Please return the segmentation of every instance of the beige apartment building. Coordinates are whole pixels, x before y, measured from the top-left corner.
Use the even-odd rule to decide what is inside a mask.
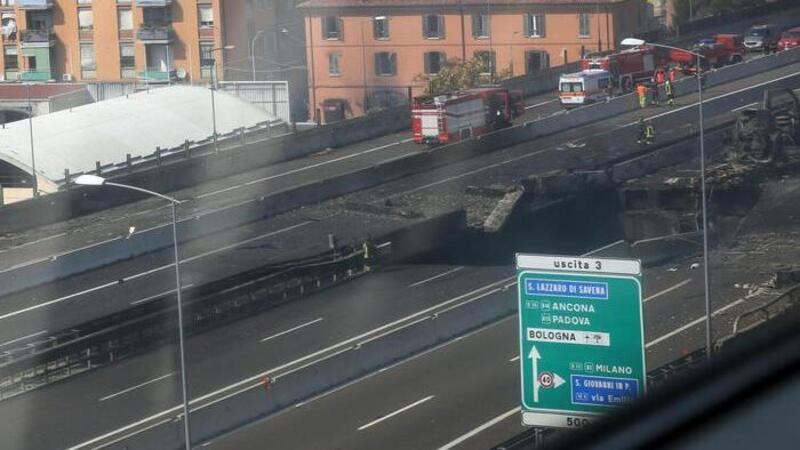
[[[360,115],[366,110],[406,100],[409,90],[415,95],[421,93],[425,83],[416,79],[419,74],[435,74],[446,60],[481,58],[496,72],[505,71],[519,75],[575,61],[584,53],[616,48],[622,38],[633,35],[643,27],[643,0],[369,0],[308,0],[299,5],[305,16],[310,104],[313,113],[324,121]]]
[[[26,80],[35,81],[87,81],[110,82],[139,80],[154,83],[171,81],[202,82],[210,80],[215,66],[218,79],[250,79],[253,66],[264,59],[253,57],[253,50],[259,45],[255,38],[276,29],[275,2],[270,0],[0,0],[3,50],[0,59],[3,71],[0,77],[6,81]],[[225,46],[234,46],[228,50],[220,50]],[[267,50],[259,47],[259,53]]]

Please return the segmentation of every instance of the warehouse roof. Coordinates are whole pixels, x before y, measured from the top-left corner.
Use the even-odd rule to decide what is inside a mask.
[[[96,160],[104,164],[125,162],[127,153],[133,157],[153,154],[156,147],[169,148],[178,146],[185,141],[200,141],[212,135],[211,97],[206,87],[173,86],[155,89],[86,105],[33,118],[35,161],[40,189],[46,192],[54,191],[68,169],[71,174],[95,170]],[[259,123],[275,120],[269,113],[232,95],[217,90],[216,98],[217,133],[224,134],[241,127],[250,127]],[[27,120],[8,123],[0,132],[0,159],[28,173],[32,173],[29,129]]]

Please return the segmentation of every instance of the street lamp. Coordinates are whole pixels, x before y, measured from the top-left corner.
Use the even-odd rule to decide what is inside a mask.
[[[34,146],[33,127],[32,117],[33,113],[31,94],[31,83],[26,83],[27,102],[29,129],[31,159],[32,173],[32,179],[33,197],[38,198],[39,196],[38,183],[36,171]]]
[[[703,89],[701,71],[701,60],[705,57],[698,53],[684,49],[667,45],[648,42],[641,39],[633,38],[626,38],[621,41],[621,44],[627,46],[639,46],[644,45],[664,48],[684,52],[696,56],[696,70],[698,97],[699,127],[700,174],[701,184],[701,206],[702,216],[703,238],[704,276],[704,290],[706,330],[706,352],[708,357],[711,358],[711,323],[710,300],[709,273],[708,248],[708,231],[705,168],[704,134],[703,119]]]
[[[162,194],[138,187],[111,182],[98,175],[79,175],[74,181],[75,185],[94,186],[112,186],[144,193],[164,199],[170,202],[172,207],[172,222],[175,275],[179,331],[179,346],[181,373],[182,395],[184,419],[184,428],[185,450],[191,450],[189,406],[184,338],[184,332],[182,306],[181,281],[180,275],[179,262],[177,232],[177,205],[181,203],[179,200]]]
[[[253,37],[251,41],[250,48],[250,53],[252,73],[252,82],[257,80],[256,72],[255,53],[255,44],[258,37],[262,34],[267,31],[275,31],[273,30],[264,29],[258,31]],[[279,30],[278,31],[284,35],[288,33],[288,29],[284,27]]]
[[[234,49],[235,45],[228,45],[211,49],[213,65],[211,88],[212,114],[213,136],[213,140],[215,153],[219,153],[216,122],[215,100],[215,96],[214,92],[217,88],[217,65],[215,56],[215,52]]]

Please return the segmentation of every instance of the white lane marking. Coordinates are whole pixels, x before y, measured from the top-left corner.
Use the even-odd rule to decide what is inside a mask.
[[[380,423],[402,413],[422,404],[434,398],[434,394],[426,397],[415,402],[405,406],[393,412],[373,421],[361,426],[357,428],[358,432]]]
[[[408,286],[411,288],[416,287],[431,281],[444,277],[448,275],[459,271],[463,269],[463,266],[459,266],[455,268],[439,274],[431,277],[414,283]]]
[[[100,398],[98,401],[102,402],[125,394],[140,388],[148,385],[162,380],[172,376],[176,374],[176,372],[172,372],[156,378],[125,389],[113,394]]]
[[[423,190],[436,185],[449,182],[461,178],[473,175],[480,172],[514,162],[523,159],[535,156],[545,152],[552,151],[558,147],[556,146],[549,148],[540,150],[530,153],[525,154],[477,169],[457,175],[453,176],[409,190],[396,194],[390,197],[395,198],[422,190]]]
[[[557,98],[542,102],[536,104],[525,106],[526,111],[527,110],[548,104],[560,100]]]
[[[282,177],[315,168],[363,155],[388,148],[397,145],[413,141],[413,138],[409,138],[387,144],[360,152],[325,161],[295,169],[278,174],[249,181],[240,186],[250,185]]]
[[[1,343],[0,342],[0,347],[2,347],[8,345],[34,337],[47,333],[48,330],[45,330],[38,332],[25,336],[14,339]]]
[[[216,195],[243,187],[244,186],[240,184],[240,185],[229,186],[229,187],[206,193],[196,196],[196,199],[200,199]]]
[[[67,232],[63,232],[56,234],[39,239],[33,241],[27,242],[1,250],[0,249],[0,254],[8,251],[22,248],[39,243],[49,240],[68,235]]]
[[[146,298],[130,302],[131,305],[135,305],[151,301],[165,295],[171,294],[176,292],[176,289],[172,289],[167,291],[147,297]],[[183,291],[184,290],[194,286],[194,283],[188,283],[190,284],[180,286]]]
[[[262,343],[301,329],[319,322],[323,320],[323,318],[318,318],[316,319],[278,333],[260,340]]]
[[[775,79],[769,80],[753,85],[745,87],[735,91],[730,92],[720,95],[704,99],[704,103],[709,103],[733,95],[769,84],[784,80],[785,79],[798,76],[798,73],[793,73]],[[699,102],[697,102],[687,105],[645,118],[646,120],[650,120],[674,113],[697,106]],[[638,120],[622,127],[639,124]]]
[[[214,404],[245,391],[262,386],[261,381],[267,375],[309,360],[336,348],[354,343],[372,334],[377,333],[410,319],[425,315],[441,306],[456,302],[473,294],[507,282],[517,277],[515,275],[489,284],[426,309],[371,330],[295,360],[252,376],[191,400],[190,404],[197,404],[228,391],[247,385],[247,386],[195,408],[200,409]],[[176,413],[182,410],[182,404],[176,406],[124,426],[71,447],[65,450],[75,450],[84,448],[118,434],[126,432],[141,425],[169,414]],[[125,438],[131,436],[153,427],[148,425],[145,429],[126,434]],[[257,384],[249,384],[257,381]],[[115,442],[122,439],[118,438]]]
[[[504,420],[516,414],[520,413],[521,407],[516,407],[486,422],[452,441],[438,448],[438,450],[449,450],[459,445],[465,441]]]
[[[516,356],[508,360],[510,362],[514,362],[519,360],[520,358],[520,356]]]
[[[672,291],[680,288],[690,283],[693,280],[690,278],[682,281],[674,285],[645,298],[642,302],[647,302]]]
[[[646,349],[691,328],[705,321],[705,315],[699,318],[662,336],[651,341],[646,344]],[[716,316],[727,310],[736,306],[744,302],[748,298],[746,297],[738,300],[718,309],[711,314],[712,316]]]
[[[738,111],[755,106],[759,105],[759,103],[758,102],[754,102],[746,105],[735,108],[731,111]]]
[[[68,300],[83,295],[101,290],[121,283],[118,279],[101,285],[42,303],[26,308],[8,313],[0,316],[0,320],[2,320]],[[292,226],[244,240],[239,242],[181,260],[182,264],[242,245],[263,238],[288,231],[297,228],[310,224],[313,221],[307,221]],[[123,282],[132,280],[169,268],[174,267],[174,263],[170,263],[150,270],[129,276],[122,279]]]

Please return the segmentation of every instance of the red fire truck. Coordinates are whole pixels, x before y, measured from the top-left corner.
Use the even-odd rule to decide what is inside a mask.
[[[643,80],[649,80],[657,67],[666,65],[668,55],[666,51],[648,46],[638,46],[615,53],[604,53],[588,56],[580,60],[580,67],[581,71],[602,69],[608,71],[611,76],[611,81],[617,90],[624,92],[632,91],[636,82]]]
[[[690,50],[703,56],[701,59],[701,70],[705,71],[712,67],[720,67],[725,65],[738,63],[743,61],[745,53],[745,49],[742,36],[738,34],[719,34],[709,39],[703,39]],[[675,63],[684,73],[694,73],[697,69],[697,57],[689,53],[677,50],[670,50],[669,55],[670,62]]]
[[[474,137],[511,125],[516,117],[524,113],[524,104],[521,94],[499,87],[472,89],[454,94],[431,97],[415,97],[412,107],[412,129],[414,142],[432,145],[447,144]]]

